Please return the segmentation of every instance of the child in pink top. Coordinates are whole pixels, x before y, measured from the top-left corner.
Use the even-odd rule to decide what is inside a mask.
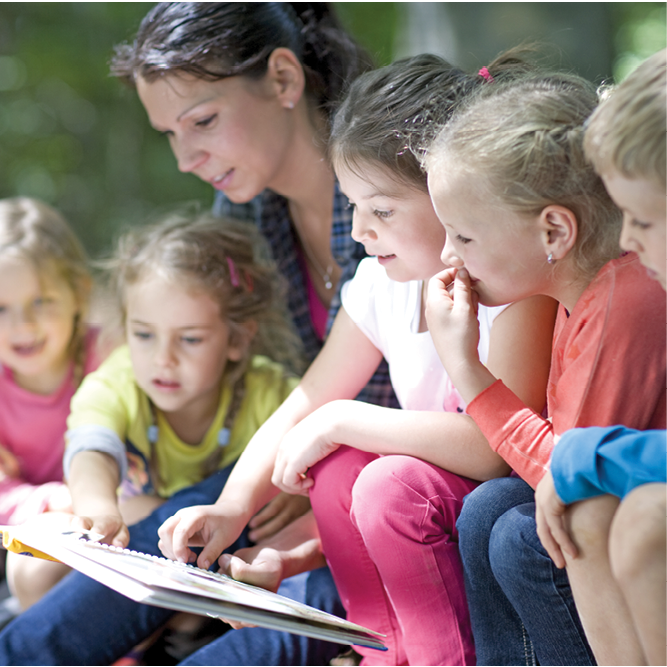
[[[0,523],[16,525],[49,510],[71,511],[71,500],[63,479],[62,463],[66,425],[71,397],[84,376],[99,365],[96,351],[97,331],[87,325],[86,318],[91,282],[84,251],[65,221],[57,212],[40,202],[26,198],[0,200]],[[8,561],[9,584],[24,607],[31,603],[43,584],[50,586],[57,570],[52,563],[41,562],[36,565],[24,559],[10,557]],[[38,569],[49,583],[39,580]]]
[[[500,454],[520,476],[488,481],[469,494],[457,523],[478,664],[510,665],[529,664],[595,664],[579,620],[566,573],[556,568],[537,538],[533,489],[545,474],[556,437],[572,427],[621,424],[638,429],[665,428],[665,298],[658,284],[648,278],[635,253],[620,256],[619,239],[621,217],[583,152],[583,125],[598,103],[594,87],[576,76],[539,74],[508,85],[495,82],[441,132],[427,156],[429,188],[437,213],[448,232],[442,259],[451,267],[431,280],[426,317],[442,362],[493,450]],[[548,420],[532,410],[479,362],[475,348],[478,327],[474,315],[478,304],[495,305],[542,293],[560,301],[547,394]]]

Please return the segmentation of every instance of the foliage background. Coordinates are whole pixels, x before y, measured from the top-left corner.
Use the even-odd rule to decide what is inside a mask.
[[[108,75],[108,62],[114,44],[130,39],[151,4],[118,2],[28,3],[0,3],[0,197],[26,195],[43,199],[60,209],[68,218],[93,257],[108,251],[119,229],[145,220],[156,208],[199,199],[205,207],[213,199],[210,187],[191,175],[179,173],[166,141],[150,128],[135,93]],[[645,57],[665,46],[665,3],[379,3],[335,3],[343,23],[374,54],[380,66],[397,57],[425,51],[438,52],[462,67],[473,68],[489,61],[499,51],[526,39],[551,43],[557,66],[573,69],[597,82],[621,79]]]

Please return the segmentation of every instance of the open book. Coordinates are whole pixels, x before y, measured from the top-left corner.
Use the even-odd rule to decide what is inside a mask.
[[[94,540],[90,534],[78,532],[52,533],[18,527],[0,527],[3,547],[22,554],[60,561],[135,601],[175,610],[244,622],[268,628],[344,644],[355,644],[384,650],[381,634],[266,590],[236,581],[228,576],[171,560],[102,544]]]

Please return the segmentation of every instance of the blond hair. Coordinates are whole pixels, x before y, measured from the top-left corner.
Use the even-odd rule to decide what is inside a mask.
[[[560,205],[575,213],[578,225],[577,241],[571,252],[578,270],[587,277],[595,275],[602,265],[619,254],[621,215],[609,197],[602,182],[585,156],[583,149],[583,125],[596,106],[598,99],[594,86],[578,76],[564,74],[528,75],[518,80],[484,86],[455,116],[442,130],[429,149],[425,161],[427,171],[442,165],[449,173],[471,175],[482,188],[483,196],[523,216],[538,216],[547,205]]]
[[[92,282],[85,251],[74,233],[60,213],[41,201],[25,197],[0,199],[0,255],[19,259],[32,265],[42,284],[55,274],[60,276],[72,290],[78,307],[68,351],[70,358],[74,360],[73,381],[76,387],[82,381],[86,358],[85,342],[87,330],[87,317]]]
[[[666,189],[666,129],[667,101],[666,86],[667,64],[667,50],[662,50],[646,60],[617,87],[609,95],[592,115],[586,129],[584,144],[586,153],[599,173],[605,174],[611,169],[630,179],[645,178],[657,184],[664,193]]]
[[[100,263],[108,272],[110,286],[123,325],[126,317],[126,299],[128,287],[156,274],[187,288],[207,293],[219,304],[221,318],[229,325],[232,337],[243,336],[242,324],[255,321],[259,328],[242,360],[226,364],[225,380],[232,385],[243,375],[250,357],[255,354],[263,354],[283,364],[292,372],[301,372],[303,365],[300,342],[289,323],[284,304],[284,284],[269,256],[264,240],[254,226],[233,219],[215,217],[208,213],[184,210],[170,213],[159,223],[128,231],[120,240],[114,258]]]

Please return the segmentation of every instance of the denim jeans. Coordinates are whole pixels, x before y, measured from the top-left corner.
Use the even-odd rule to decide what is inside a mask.
[[[63,579],[41,600],[8,624],[0,634],[0,665],[108,665],[129,652],[135,646],[164,624],[174,612],[157,607],[140,604],[77,572],[73,572]],[[145,519],[131,527],[129,548],[159,556],[157,530],[163,522],[181,508],[193,505],[214,503],[218,497],[231,470],[231,465],[198,484],[177,493]],[[264,648],[258,643],[249,642],[241,647],[248,652],[243,660],[242,655],[235,655],[233,662],[218,664],[263,664],[255,661],[254,648],[262,655]],[[304,586],[293,588],[294,595],[303,594],[307,603],[324,603],[316,598],[316,591]],[[334,606],[339,601],[332,585],[323,589],[321,595]],[[249,545],[245,533],[227,551],[232,551]],[[267,633],[273,632],[272,640],[276,646],[286,639],[286,633],[263,631]],[[308,655],[295,656],[302,661],[291,664],[308,664]],[[315,650],[314,645],[304,645],[306,649]],[[289,588],[291,582],[287,579],[283,586]],[[231,637],[240,631],[227,633]]]
[[[330,661],[344,649],[341,645],[305,637],[298,635],[255,627],[228,632],[191,655],[179,664],[187,665],[328,665]],[[279,590],[280,594],[344,618],[345,611],[339,597],[329,569],[325,567],[295,576],[284,581]]]
[[[565,570],[557,569],[540,542],[536,531],[534,493],[529,485],[519,478],[508,477],[487,481],[467,496],[458,520],[459,542],[478,665],[595,665],[594,660],[577,613]]]

